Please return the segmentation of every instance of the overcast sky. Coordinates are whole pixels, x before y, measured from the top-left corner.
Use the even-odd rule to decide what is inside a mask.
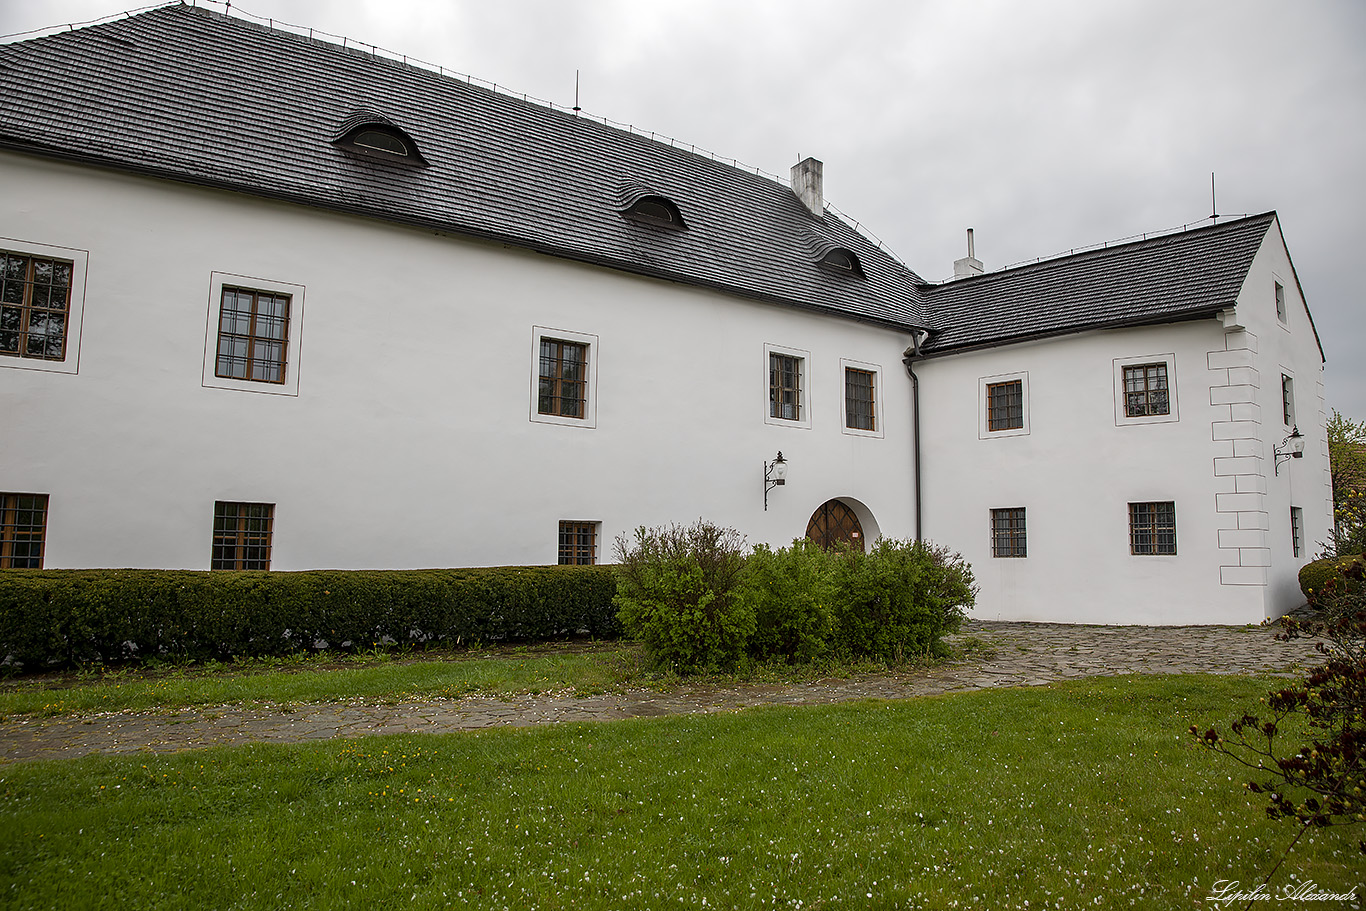
[[[233,11],[314,28],[421,59],[566,106],[573,104],[575,71],[580,71],[580,104],[591,114],[663,134],[781,176],[803,155],[824,160],[826,198],[930,280],[946,279],[965,250],[964,228],[975,228],[977,255],[989,269],[1208,218],[1211,170],[1216,172],[1220,215],[1277,211],[1325,350],[1328,404],[1366,420],[1366,310],[1359,265],[1366,251],[1366,104],[1366,4],[1358,0],[919,0],[401,0],[242,0]],[[0,34],[95,19],[133,8],[134,0],[0,0]]]

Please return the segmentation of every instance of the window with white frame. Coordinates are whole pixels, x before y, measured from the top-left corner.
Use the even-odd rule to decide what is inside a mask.
[[[530,418],[536,422],[590,428],[596,427],[596,382],[599,347],[598,336],[579,332],[537,326],[533,328],[532,383]]]
[[[809,397],[810,378],[809,374],[810,354],[805,350],[769,345],[764,345],[767,394],[766,423],[778,425],[809,428],[811,424]]]
[[[979,437],[985,439],[1028,434],[1030,429],[1029,406],[1029,385],[1028,374],[1023,372],[979,378]]]
[[[842,405],[843,419],[843,432],[853,435],[883,437],[881,371],[877,365],[841,358],[841,367],[844,383]]]
[[[1296,419],[1294,395],[1294,383],[1293,378],[1286,374],[1282,374],[1281,381],[1283,420],[1286,427],[1295,427]]]
[[[1114,375],[1115,419],[1117,426],[1172,422],[1178,420],[1177,383],[1175,355],[1171,353],[1115,358],[1113,364]]]
[[[37,370],[73,374],[78,372],[78,356],[88,254],[84,251],[0,237],[0,367]]]
[[[203,387],[272,394],[298,396],[305,286],[228,273],[213,272],[211,276],[202,380]]]
[[[1294,558],[1300,558],[1303,554],[1304,547],[1303,528],[1303,519],[1302,508],[1291,506],[1290,512],[1292,551]]]

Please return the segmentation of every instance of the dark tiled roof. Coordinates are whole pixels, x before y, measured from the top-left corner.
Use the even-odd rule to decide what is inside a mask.
[[[0,47],[0,146],[72,159],[518,244],[569,258],[897,327],[924,326],[921,279],[831,213],[816,219],[786,186],[685,150],[389,59],[178,4],[111,22]],[[350,118],[379,115],[413,138],[426,166],[390,163],[334,144]],[[646,193],[666,196],[678,205],[688,228],[677,230],[632,222],[619,212]],[[867,277],[834,274],[815,262],[833,245],[855,251]]]
[[[945,353],[1099,328],[1170,322],[1208,316],[1234,304],[1253,259],[1275,219],[1275,212],[1091,251],[929,287],[926,304],[931,315],[931,336],[924,348],[925,353]]]

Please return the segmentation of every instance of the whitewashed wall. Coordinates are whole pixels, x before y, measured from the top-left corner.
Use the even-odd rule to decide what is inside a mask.
[[[71,374],[0,365],[0,490],[50,494],[46,567],[208,568],[214,500],[275,503],[274,569],[413,567],[554,563],[559,519],[600,522],[606,557],[613,537],[636,526],[706,519],[737,527],[753,541],[783,544],[803,534],[812,512],[826,499],[845,497],[870,520],[869,535],[911,536],[910,391],[899,359],[910,338],[896,332],[483,243],[220,192],[2,154],[0,180],[5,186],[0,237],[73,249],[88,260],[78,372]],[[297,394],[206,388],[203,376],[214,272],[299,286],[304,302],[290,329],[298,335]],[[536,326],[596,336],[596,416],[593,429],[533,422],[533,330]],[[809,351],[810,429],[767,424],[767,344]],[[880,367],[882,437],[842,433],[843,358]],[[781,449],[789,462],[788,480],[763,511],[762,465]]]

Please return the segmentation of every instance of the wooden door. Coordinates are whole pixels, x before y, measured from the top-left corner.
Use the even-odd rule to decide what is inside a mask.
[[[860,551],[864,551],[864,537],[860,522],[853,510],[839,500],[830,500],[820,506],[811,517],[806,532],[806,536],[824,549],[829,549],[838,542],[843,542]]]

